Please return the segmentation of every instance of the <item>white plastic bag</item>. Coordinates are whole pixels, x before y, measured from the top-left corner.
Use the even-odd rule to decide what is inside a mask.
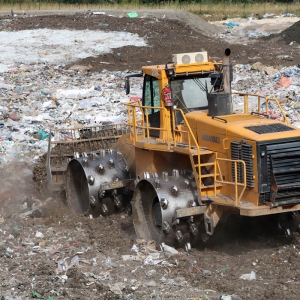
[[[240,279],[252,281],[250,280],[256,280],[256,275],[254,271],[250,271],[252,272],[248,274],[244,274],[240,276]]]

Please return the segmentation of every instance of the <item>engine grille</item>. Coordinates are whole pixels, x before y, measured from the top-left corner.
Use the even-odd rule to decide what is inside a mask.
[[[276,205],[280,205],[296,203],[300,203],[300,140],[289,141],[285,140],[277,140],[275,144],[273,140],[263,145],[259,145],[258,152],[261,155],[258,172],[262,175],[259,190],[267,195],[264,200],[271,201]]]
[[[236,160],[242,160],[245,162],[246,168],[246,187],[249,188],[254,187],[253,170],[252,148],[252,146],[248,144],[242,144],[238,142],[231,142],[231,159]],[[244,168],[242,164],[237,164],[237,180],[240,184],[244,182],[243,177]],[[232,162],[232,176],[234,182],[235,180],[235,174],[234,165]]]
[[[281,132],[295,130],[294,128],[289,127],[284,124],[276,123],[272,124],[264,125],[253,126],[251,126],[245,127],[245,128],[259,134],[263,134]]]

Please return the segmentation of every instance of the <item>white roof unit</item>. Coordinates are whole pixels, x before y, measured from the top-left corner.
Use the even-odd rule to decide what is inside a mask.
[[[192,52],[194,53],[189,53],[173,54],[173,62],[176,64],[184,64],[195,63],[208,62],[208,57],[207,52]]]

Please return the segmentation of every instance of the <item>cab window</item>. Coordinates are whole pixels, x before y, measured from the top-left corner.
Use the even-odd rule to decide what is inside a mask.
[[[159,82],[157,78],[147,75],[145,75],[144,80],[143,102],[143,106],[159,107],[160,105],[159,85]],[[158,109],[147,109],[147,113],[145,110],[145,114],[152,114],[158,111]]]

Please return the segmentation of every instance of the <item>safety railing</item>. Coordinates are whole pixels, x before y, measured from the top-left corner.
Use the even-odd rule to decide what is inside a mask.
[[[286,115],[279,102],[276,98],[272,98],[256,94],[252,94],[240,92],[232,92],[232,94],[234,94],[245,97],[244,98],[244,113],[248,113],[249,111],[249,96],[253,97],[257,97],[257,112],[260,114],[265,115],[268,117],[270,116],[269,109],[269,102],[275,102],[276,105],[280,112],[282,116],[283,122],[287,124],[290,124],[289,120],[287,119]],[[262,101],[260,100],[264,99],[266,105],[265,107],[265,111],[262,111],[261,109]]]
[[[192,131],[188,122],[182,110],[175,107],[172,111],[172,128],[174,136],[174,147],[178,146],[177,136],[187,135],[187,144],[190,155],[190,158],[194,173],[198,174],[199,178],[196,182],[198,189],[200,189],[202,179],[201,176],[201,166],[200,153],[201,153],[199,144],[198,143],[195,136]],[[180,127],[177,126],[176,121],[176,113],[177,111],[183,120],[187,130],[179,129]],[[194,158],[196,156],[197,163],[197,167],[195,167]],[[195,150],[195,154],[192,153],[192,150]],[[214,167],[214,173],[216,173],[216,169]],[[216,175],[211,175],[214,176]]]
[[[242,160],[234,160],[222,158],[216,158],[212,165],[214,169],[210,176],[214,179],[214,197],[217,198],[217,187],[221,185],[234,185],[234,200],[233,205],[237,207],[246,188],[246,163]],[[167,144],[167,149],[171,150],[171,144],[175,147],[182,148],[182,139],[177,137],[185,135],[187,140],[185,144],[190,154],[190,157],[194,173],[199,176],[196,181],[198,189],[201,189],[201,162],[200,158],[201,154],[201,149],[191,128],[182,110],[175,107],[172,111],[172,128],[174,139],[170,138]],[[138,102],[131,102],[126,103],[128,110],[128,125],[130,128],[130,137],[134,144],[142,139],[146,139],[147,143],[151,144],[150,130],[167,131],[169,126],[164,122],[165,126],[157,127],[150,127],[149,122],[148,109],[159,111],[163,114],[162,119],[166,121],[169,113],[165,107],[157,107],[143,106]],[[223,179],[222,171],[219,162],[226,162],[233,165],[234,178],[231,182]],[[184,121],[184,129],[176,124],[176,120],[175,116],[177,112]],[[238,167],[242,172],[242,180],[239,180]],[[141,113],[138,117],[138,110]],[[196,157],[196,163],[195,165],[194,158]],[[239,168],[237,164],[241,164]]]
[[[234,185],[235,193],[234,206],[238,206],[242,196],[245,191],[246,187],[246,165],[244,161],[242,160],[236,160],[221,158],[216,158],[215,163],[215,170],[219,169],[219,175],[218,177],[221,179],[217,179],[217,173],[215,171],[214,183],[215,181],[214,188],[214,197],[218,196],[217,195],[217,190],[216,188],[218,183],[224,185]],[[233,166],[234,175],[234,181],[224,181],[222,173],[221,168],[219,164],[220,161],[227,162]],[[242,164],[243,167],[239,169],[242,170],[242,182],[239,182],[238,169],[238,164]]]
[[[187,135],[188,143],[187,142],[188,148],[189,150],[194,149],[200,149],[200,148],[194,134],[193,133],[187,120],[182,109],[177,108],[173,108],[172,113],[172,129],[174,133],[174,146],[176,147],[178,142],[176,138],[176,136],[181,136],[185,134]],[[176,123],[176,112],[178,112],[183,120],[183,122],[187,130],[185,130],[179,129],[179,128]]]
[[[169,113],[166,108],[162,107],[142,106],[139,101],[135,101],[126,103],[128,111],[128,121],[127,123],[130,128],[129,132],[130,134],[130,140],[135,144],[142,139],[146,139],[147,143],[151,144],[152,141],[150,132],[153,131],[164,132],[166,137],[164,140],[167,145],[167,150],[171,150],[172,136],[167,132],[170,132]],[[159,127],[150,126],[149,117],[149,113],[151,111],[160,112],[159,120],[163,121],[162,122]]]

